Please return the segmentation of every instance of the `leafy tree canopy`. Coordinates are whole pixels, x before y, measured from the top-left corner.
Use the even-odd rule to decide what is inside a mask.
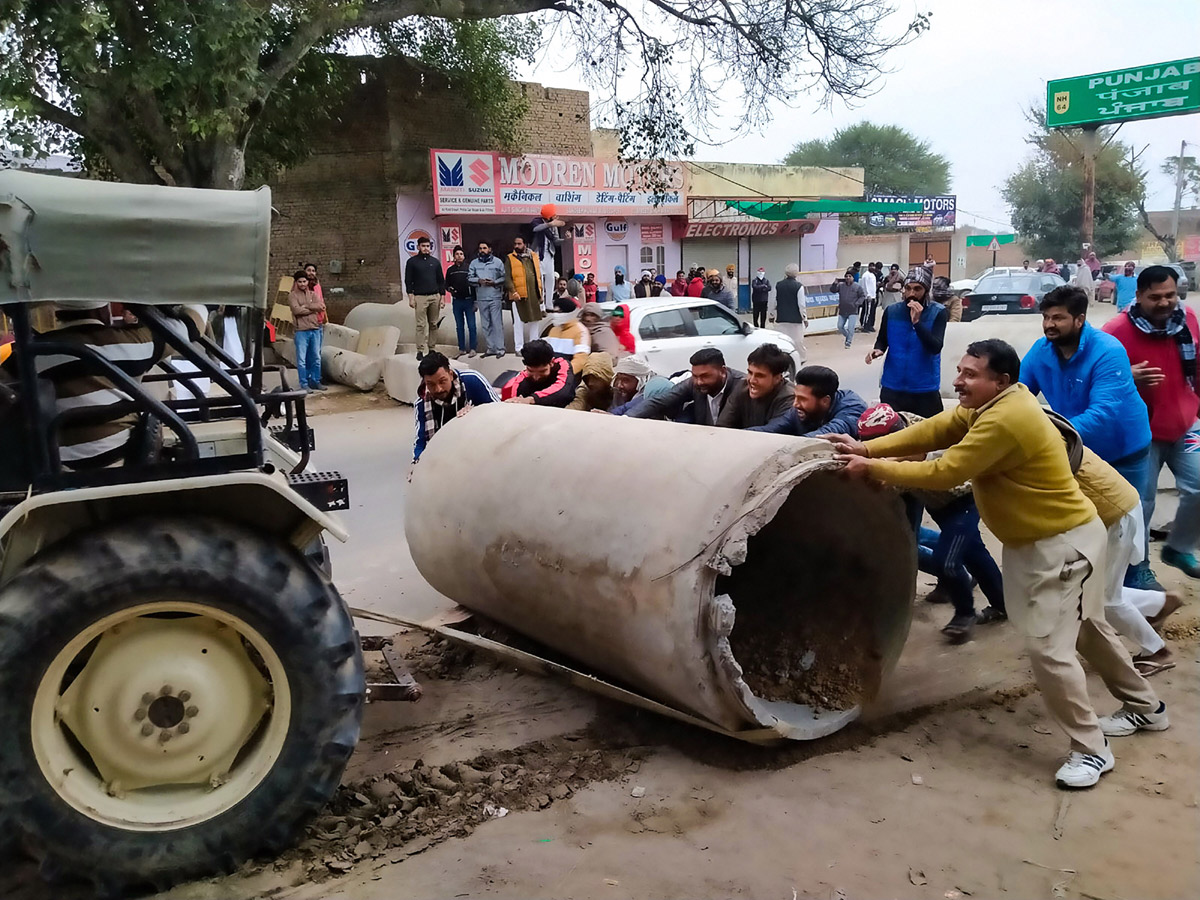
[[[929,144],[896,125],[880,125],[864,122],[836,131],[830,139],[815,139],[799,143],[784,159],[784,164],[802,166],[855,166],[864,168],[864,195],[887,194],[937,195],[948,193],[950,186],[950,163],[946,158],[934,152]]]
[[[771,100],[862,96],[875,88],[888,51],[915,38],[930,26],[926,13],[908,19],[878,0],[483,0],[0,0],[0,140],[28,155],[67,151],[121,180],[230,188],[302,158],[307,147],[295,127],[298,115],[312,120],[336,105],[346,88],[347,70],[330,57],[350,53],[403,53],[446,73],[478,113],[482,130],[495,144],[512,140],[520,110],[508,108],[514,67],[546,45],[581,73],[596,95],[598,113],[621,127],[625,154],[655,160],[685,154],[709,129],[723,107],[737,108],[737,121],[748,128],[765,122]]]
[[[1001,193],[1010,208],[1012,223],[1031,254],[1073,261],[1081,256],[1082,201],[1083,195],[1083,133],[1077,129],[1046,129],[1043,110],[1029,113],[1035,129],[1026,140],[1034,149],[1033,156],[1005,181]],[[1143,192],[1142,178],[1125,163],[1128,147],[1114,140],[1111,128],[1100,128],[1098,135],[1099,151],[1095,163],[1095,189],[1093,250],[1101,257],[1117,253],[1131,244],[1137,231],[1137,203]]]

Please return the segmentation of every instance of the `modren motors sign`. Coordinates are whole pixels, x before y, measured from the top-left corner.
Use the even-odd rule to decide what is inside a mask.
[[[1057,127],[1122,121],[1174,115],[1200,111],[1200,57],[1050,81],[1047,85],[1047,126]]]
[[[665,163],[651,181],[641,165],[601,159],[533,154],[510,156],[497,153],[433,149],[430,153],[435,215],[481,214],[486,215],[536,215],[547,202],[556,205],[559,215],[630,215],[634,216],[677,215],[686,213],[683,166],[678,163]],[[666,186],[665,194],[655,195],[655,188]]]

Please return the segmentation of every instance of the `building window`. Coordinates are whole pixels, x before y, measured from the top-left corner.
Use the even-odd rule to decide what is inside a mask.
[[[658,275],[665,275],[665,247],[660,245],[658,246],[642,246],[640,250],[640,261],[642,270],[649,270]]]

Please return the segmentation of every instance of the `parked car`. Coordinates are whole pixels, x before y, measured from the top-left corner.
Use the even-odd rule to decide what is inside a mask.
[[[993,274],[1015,274],[1025,272],[1021,267],[989,267],[972,277],[958,280],[950,283],[949,287],[952,292],[963,294],[969,293],[975,290],[979,281],[986,276]]]
[[[1037,313],[1040,300],[1049,291],[1066,283],[1060,276],[1049,273],[1025,272],[1018,269],[1015,274],[991,274],[980,280],[974,292],[963,298],[963,321],[972,321],[984,315]]]
[[[792,360],[789,377],[801,364],[795,345],[785,334],[769,329],[758,329],[740,320],[724,306],[710,299],[670,297],[628,301],[631,333],[635,336],[636,349],[656,372],[668,377],[690,368],[690,356],[703,347],[715,347],[722,351],[729,366],[745,370],[747,354],[762,344],[773,343],[788,353]],[[604,307],[610,309],[615,305],[606,303]]]

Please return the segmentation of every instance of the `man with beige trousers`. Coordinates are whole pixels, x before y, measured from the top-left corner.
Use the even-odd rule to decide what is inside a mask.
[[[442,317],[442,307],[445,301],[446,286],[441,262],[432,255],[432,243],[430,238],[423,236],[417,242],[417,255],[407,261],[405,269],[405,286],[409,304],[415,310],[416,342],[416,356],[419,360],[436,347],[438,325]]]
[[[1059,788],[1089,788],[1115,765],[1107,737],[1168,728],[1167,709],[1133,663],[1105,616],[1107,534],[1095,507],[1078,486],[1061,433],[1019,379],[1020,359],[1010,345],[995,339],[972,343],[959,363],[955,386],[961,405],[865,445],[840,434],[824,437],[838,445],[846,474],[905,488],[945,489],[970,480],[982,520],[1003,544],[1002,562],[1005,602],[1010,619],[1024,637],[1033,673],[1048,710],[1070,740],[1071,753],[1055,775]],[[1099,718],[1094,712],[1077,652],[1084,657],[1123,706],[1115,714]],[[919,462],[881,457],[908,457],[944,449],[940,457]]]

